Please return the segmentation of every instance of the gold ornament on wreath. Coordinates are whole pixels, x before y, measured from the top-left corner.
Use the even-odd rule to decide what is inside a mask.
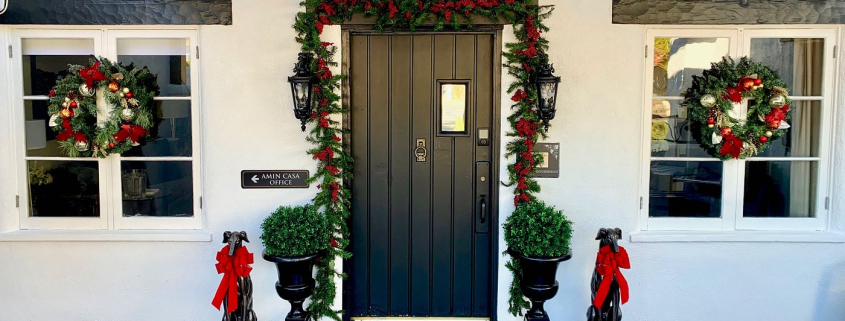
[[[74,65],[69,66],[69,74],[59,79],[49,94],[48,109],[50,116],[50,126],[57,134],[56,138],[62,151],[69,157],[105,157],[111,154],[121,154],[140,144],[147,138],[154,124],[152,109],[155,103],[153,99],[158,91],[156,76],[145,67],[140,68],[132,64],[126,66],[112,62],[105,58],[92,57],[88,66]]]
[[[686,91],[683,105],[688,108],[688,116],[692,124],[691,131],[694,137],[709,154],[722,160],[742,159],[756,155],[785,134],[790,127],[790,100],[785,84],[776,72],[761,64],[752,62],[749,58],[743,56],[737,64],[729,58],[713,64],[711,69],[704,71],[702,76],[692,76],[692,86]],[[739,117],[743,108],[747,108],[745,120]]]

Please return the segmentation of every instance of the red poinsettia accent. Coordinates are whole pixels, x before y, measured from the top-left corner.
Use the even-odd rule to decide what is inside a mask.
[[[523,176],[518,179],[518,184],[516,188],[519,190],[527,189],[530,187],[526,184],[527,180],[527,177]]]
[[[526,147],[526,148],[529,152],[533,151],[533,146],[534,148],[535,142],[531,139],[525,139],[523,143]]]
[[[521,118],[517,123],[516,127],[518,135],[521,137],[533,137],[537,132],[538,124],[535,123],[527,119]]]
[[[731,157],[738,159],[743,149],[743,141],[731,133],[728,134],[723,136],[723,144],[719,152],[723,156],[727,155],[731,155]]]
[[[74,137],[73,136],[75,132],[72,127],[69,120],[68,119],[64,119],[61,125],[63,129],[63,131],[58,134],[56,139],[59,141],[66,141],[72,137]]]
[[[328,171],[333,175],[337,175],[340,171],[341,170],[332,165],[326,165],[325,168]]]
[[[528,96],[526,92],[525,93],[522,89],[518,89],[512,97],[511,99],[515,102],[519,102],[523,100]]]
[[[319,121],[319,126],[322,128],[328,128],[330,124],[328,119],[323,117]]]
[[[321,161],[326,161],[326,160],[334,158],[334,154],[333,150],[329,147],[325,147],[325,149],[317,153],[312,158],[317,159]]]
[[[323,2],[318,5],[318,10],[321,10],[325,12],[327,16],[332,16],[336,14],[335,8],[332,4]]]
[[[53,89],[51,89],[48,94],[49,95],[47,96],[51,98],[56,96],[56,91]]]
[[[122,125],[120,130],[114,137],[117,142],[123,142],[128,138],[134,143],[138,143],[139,139],[144,136],[148,132],[143,127],[136,125],[130,125]]]
[[[331,195],[334,202],[338,202],[338,198],[340,187],[337,183],[331,183],[327,186],[331,189]]]
[[[101,73],[98,69],[100,65],[100,62],[96,62],[90,67],[79,70],[80,75],[84,80],[87,87],[90,88],[94,88],[94,82],[100,81],[104,81],[108,79],[102,71]]]
[[[788,110],[790,106],[786,105],[780,108],[774,108],[765,116],[765,120],[768,125],[773,129],[780,127],[782,121],[786,120]]]
[[[341,138],[339,136],[335,135],[331,138],[335,141],[340,142],[341,140]]]
[[[339,245],[339,244],[332,236],[330,239],[330,246],[333,247],[338,247]]]
[[[395,14],[399,12],[399,9],[395,6],[394,1],[390,0],[388,4],[388,10],[389,10],[388,14],[390,18],[392,18],[396,15]]]
[[[726,93],[723,95],[723,99],[728,99],[731,101],[735,103],[740,103],[742,100],[742,96],[741,92],[734,87],[730,87],[726,89]]]
[[[521,193],[517,195],[514,200],[514,205],[516,206],[521,202],[528,202],[530,201],[530,197],[525,193]]]
[[[320,100],[319,105],[322,107],[324,107],[328,105],[329,100],[326,98],[324,98]]]

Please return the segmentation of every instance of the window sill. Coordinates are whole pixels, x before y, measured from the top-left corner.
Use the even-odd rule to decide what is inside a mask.
[[[212,235],[209,231],[201,230],[181,230],[163,231],[141,230],[123,231],[63,230],[21,230],[12,232],[0,233],[0,242],[208,242],[212,241]]]
[[[641,231],[630,234],[630,242],[635,243],[660,243],[683,242],[755,242],[778,243],[845,243],[845,234],[826,231],[746,231]]]

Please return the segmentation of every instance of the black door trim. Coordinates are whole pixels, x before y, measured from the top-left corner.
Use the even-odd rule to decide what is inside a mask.
[[[497,94],[502,92],[501,76],[502,70],[496,66],[502,66],[502,26],[498,25],[487,28],[478,28],[469,33],[484,34],[491,34],[493,38],[493,90],[494,96],[492,100],[493,106],[492,114],[493,124],[490,135],[492,141],[491,150],[492,182],[500,182],[500,163],[502,138],[506,135],[501,132],[502,103],[502,97]],[[490,321],[498,321],[498,283],[500,255],[501,251],[499,247],[499,201],[490,203],[491,210],[490,225],[491,244],[490,261]],[[342,95],[342,104],[345,109],[351,112],[350,96],[351,91],[350,86],[351,50],[342,50],[341,69],[344,76],[341,87]],[[350,308],[352,291],[350,279],[346,278],[343,282],[342,289],[342,305],[344,312],[341,318],[345,321],[351,321]],[[350,48],[352,34],[364,34],[376,32],[371,28],[342,29],[341,39],[341,48]],[[343,138],[344,142],[351,142],[351,125],[349,113],[343,115],[342,125],[346,132]],[[495,184],[491,190],[491,199],[500,200],[499,185]],[[345,274],[352,270],[351,260],[343,260],[343,270]],[[449,32],[435,32],[432,34],[468,34],[465,32],[451,31]],[[410,34],[401,32],[383,32],[390,35]],[[343,183],[351,188],[352,182],[347,180]],[[351,225],[351,219],[346,223]]]

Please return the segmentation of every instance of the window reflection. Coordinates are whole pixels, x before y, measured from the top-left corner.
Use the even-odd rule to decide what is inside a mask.
[[[466,94],[467,88],[467,84],[441,84],[441,132],[452,133],[462,133],[466,131],[466,110],[467,98]]]
[[[134,148],[124,153],[123,156],[130,157],[167,157],[182,156],[187,157],[192,155],[192,126],[191,105],[190,101],[184,101],[177,100],[173,101],[156,101],[153,112],[154,120],[154,125],[149,132],[150,138],[138,148]]]
[[[760,38],[753,38],[750,43],[751,47],[750,56],[754,61],[761,63],[775,70],[790,89],[791,96],[822,96],[822,88],[824,61],[824,39]]]
[[[748,217],[815,217],[815,206],[818,163],[807,161],[751,161],[746,164],[745,195],[743,216]]]
[[[710,217],[717,218],[721,216],[722,183],[722,163],[718,161],[711,162],[685,161],[651,161],[649,216],[654,217]]]
[[[192,173],[191,162],[163,162],[122,161],[121,186],[123,198],[123,215],[127,217],[138,216],[191,217],[193,213]]]
[[[37,217],[99,217],[99,174],[97,162],[73,161],[27,161],[29,182],[30,216]]]
[[[702,71],[710,68],[710,64],[728,56],[730,43],[729,38],[655,38],[654,47],[654,59],[653,66],[654,70],[653,89],[653,96],[681,96],[685,90],[692,85],[692,75],[700,75]]]

